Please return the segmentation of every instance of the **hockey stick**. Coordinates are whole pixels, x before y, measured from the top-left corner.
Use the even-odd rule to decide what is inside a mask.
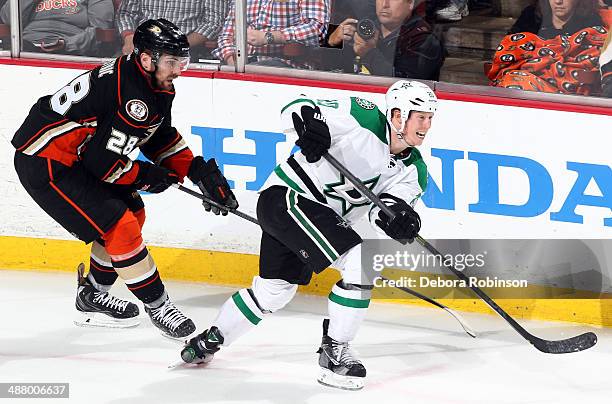
[[[581,351],[590,348],[595,345],[597,341],[597,337],[593,332],[589,332],[563,340],[558,340],[554,341],[542,339],[531,334],[499,306],[486,294],[477,286],[469,286],[480,298],[503,318],[515,330],[535,347],[542,352],[547,353],[568,353]],[[357,178],[351,173],[338,161],[328,153],[322,156],[346,178],[365,196],[385,213],[390,218],[396,217],[394,212],[386,205],[368,188]],[[446,262],[443,255],[426,240],[418,235],[415,238],[422,246],[437,257],[441,258],[441,262]],[[467,284],[470,285],[470,280],[463,272],[459,271],[449,264],[445,264],[445,267]]]
[[[441,308],[448,312],[459,321],[463,329],[471,336],[475,338],[476,334],[472,329],[458,314],[448,307],[425,296],[415,291],[408,288],[395,286],[396,288],[419,298],[431,304]],[[174,187],[186,193],[202,200],[221,209],[228,210],[227,208],[205,196],[180,184],[173,184]],[[230,213],[238,216],[255,224],[260,225],[257,219],[249,215],[236,210],[229,210]]]
[[[433,305],[443,309],[455,318],[460,324],[466,333],[474,338],[478,337],[476,333],[458,313],[446,306],[420,293],[408,288],[399,286],[394,286],[395,288],[419,298]],[[382,276],[379,278],[384,281],[388,281],[390,280]]]
[[[228,211],[233,214],[257,225],[260,223],[254,218],[249,215],[244,213],[237,210],[228,209],[228,208],[207,197],[180,184],[173,184],[172,186],[184,192],[200,199],[205,202],[218,208],[221,210]]]

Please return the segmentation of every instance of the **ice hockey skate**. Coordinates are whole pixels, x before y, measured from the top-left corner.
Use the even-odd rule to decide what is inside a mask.
[[[321,371],[317,379],[318,383],[328,386],[348,390],[358,390],[364,387],[364,382],[366,374],[366,370],[362,363],[357,359],[355,354],[348,343],[336,341],[327,335],[329,324],[329,319],[323,320],[323,336],[321,345],[317,353],[319,353],[319,364],[321,367]]]
[[[163,304],[157,308],[150,308],[145,305],[145,310],[153,323],[161,332],[165,336],[172,339],[179,339],[181,340],[190,336],[196,329],[195,325],[192,320],[188,318],[167,298]]]
[[[78,312],[77,318],[74,321],[77,326],[94,326],[99,327],[122,328],[134,327],[140,324],[140,320],[138,320],[139,310],[137,305],[128,301],[121,299],[111,295],[107,292],[102,292],[96,289],[84,274],[84,264],[80,263],[77,269],[78,286],[75,305]]]
[[[211,362],[215,353],[220,350],[220,345],[224,342],[224,338],[220,330],[217,327],[213,326],[211,328],[206,330],[200,334],[186,342],[186,344],[181,352],[181,357],[184,363],[202,364]]]

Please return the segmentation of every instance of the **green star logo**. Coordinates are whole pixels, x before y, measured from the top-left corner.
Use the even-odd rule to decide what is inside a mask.
[[[346,215],[354,208],[361,206],[369,205],[371,203],[369,199],[362,195],[350,182],[346,181],[344,175],[340,174],[340,181],[333,183],[325,184],[323,193],[328,197],[332,199],[337,200],[341,203],[342,211],[342,216]],[[381,175],[366,180],[362,180],[363,184],[372,191],[378,182]]]

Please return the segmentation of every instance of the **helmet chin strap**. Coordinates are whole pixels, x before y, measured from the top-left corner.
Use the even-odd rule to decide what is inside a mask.
[[[396,132],[396,136],[407,148],[409,147],[413,147],[412,145],[408,144],[403,135],[401,130],[398,130],[391,122],[391,125],[392,129]],[[404,127],[406,124],[407,123],[404,123]]]
[[[413,147],[412,145],[408,144],[408,143],[403,136],[403,135],[398,132],[397,135],[398,139],[407,147]]]

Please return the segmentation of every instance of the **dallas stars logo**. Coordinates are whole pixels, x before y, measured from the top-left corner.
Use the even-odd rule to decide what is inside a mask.
[[[342,211],[342,216],[346,215],[354,208],[370,204],[370,201],[357,190],[350,182],[346,181],[344,175],[340,174],[340,180],[337,182],[329,184],[325,184],[323,193],[329,198],[337,200],[341,203]],[[366,187],[368,187],[371,191],[375,187],[381,175],[379,175],[370,179],[362,181]]]

